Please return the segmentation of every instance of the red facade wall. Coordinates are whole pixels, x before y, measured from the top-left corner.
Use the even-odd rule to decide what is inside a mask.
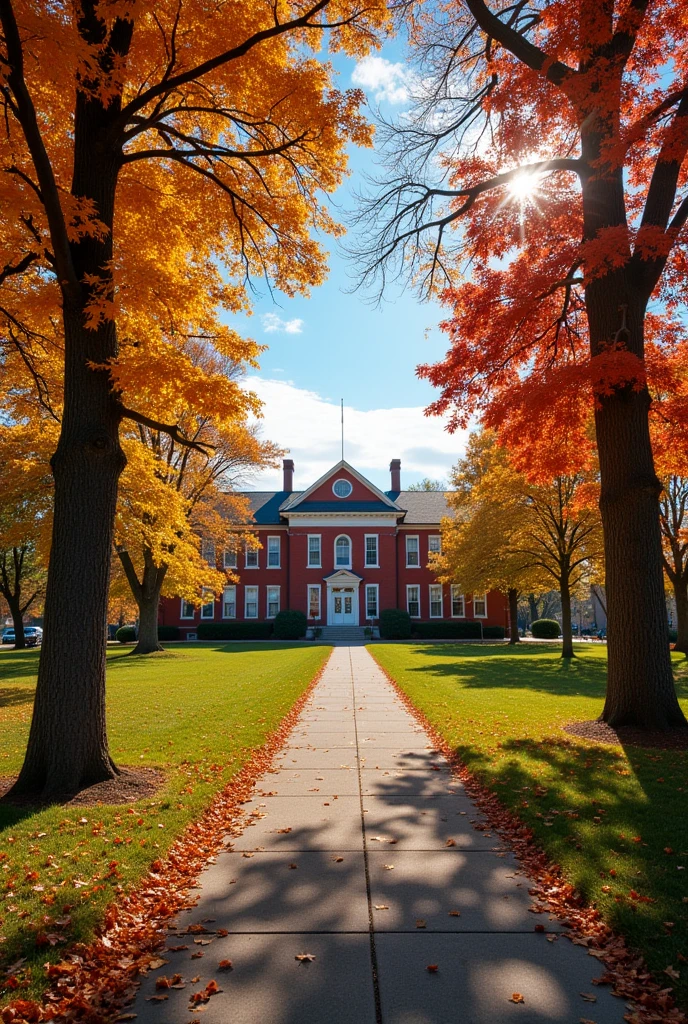
[[[165,598],[161,603],[160,624],[179,626],[184,631],[195,631],[201,621],[245,621],[244,609],[245,586],[258,586],[258,621],[265,621],[267,614],[267,587],[280,586],[280,607],[300,610],[307,614],[307,584],[321,584],[321,624],[326,624],[327,612],[325,578],[335,571],[334,543],[337,536],[345,533],[352,542],[352,571],[361,577],[359,605],[359,625],[365,625],[365,584],[379,584],[379,610],[397,607],[406,609],[406,584],[418,584],[420,588],[420,621],[430,619],[429,586],[437,581],[428,567],[428,536],[440,534],[437,527],[412,527],[399,529],[392,523],[387,526],[326,526],[308,527],[295,524],[288,528],[261,528],[256,531],[263,546],[259,553],[259,568],[245,568],[243,553],[239,553],[239,564],[235,572],[240,577],[236,589],[236,619],[222,619],[222,598],[215,600],[213,620],[201,618],[200,608],[196,608],[193,620],[181,618],[181,601],[177,598]],[[493,590],[487,596],[487,617],[481,621],[486,625],[508,626],[508,611],[505,596]],[[321,534],[321,568],[309,568],[307,564],[308,534]],[[411,568],[406,566],[405,534],[419,536],[420,568]],[[378,534],[379,568],[365,567],[365,534]],[[267,568],[267,536],[281,536],[281,567]],[[451,619],[450,587],[443,587],[443,619]],[[360,495],[352,494],[350,500],[370,500],[370,492],[362,488]],[[471,600],[467,595],[465,613],[467,621],[474,618]],[[318,490],[330,490],[330,497],[313,495],[312,500],[328,500],[332,499],[331,482]],[[362,486],[351,476],[353,486]],[[336,477],[348,475],[344,471]]]

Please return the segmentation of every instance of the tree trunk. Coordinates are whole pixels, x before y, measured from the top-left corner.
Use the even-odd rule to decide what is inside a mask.
[[[676,649],[688,655],[688,579],[684,578],[676,578],[672,581],[677,613],[677,636]]]
[[[142,581],[139,581],[135,567],[127,550],[123,548],[117,548],[119,557],[139,610],[138,642],[131,654],[148,654],[164,650],[158,639],[158,615],[161,590],[168,567],[164,564],[156,567],[151,550],[144,548],[144,567]]]
[[[118,480],[126,461],[119,443],[118,428],[121,414],[106,371],[89,368],[89,362],[101,366],[117,355],[116,324],[106,316],[95,326],[89,323],[87,302],[113,298],[110,267],[113,256],[112,232],[116,183],[121,154],[113,153],[105,137],[109,122],[120,106],[114,99],[106,109],[97,98],[77,89],[74,128],[74,164],[72,194],[92,201],[108,232],[100,237],[86,236],[71,243],[70,250],[77,280],[83,283],[78,298],[70,291],[62,293],[65,355],[64,408],[59,443],[51,462],[55,486],[52,544],[45,603],[44,630],[33,716],[24,765],[10,796],[38,796],[47,801],[63,799],[88,785],[114,777],[118,772],[108,752],[105,709],[105,667],[108,594]]]
[[[631,725],[648,729],[667,729],[673,726],[688,726],[678,702],[671,668],[663,576],[659,510],[660,483],[655,472],[649,432],[650,395],[645,385],[636,390],[631,384],[595,396],[595,422],[600,471],[600,507],[604,538],[608,616],[608,660],[607,693],[602,719],[612,726]],[[626,245],[625,264],[602,275],[592,275],[584,290],[592,358],[620,345],[642,361],[644,357],[644,321],[649,294],[643,289],[642,268],[632,263],[630,245]],[[592,242],[611,229],[623,232],[627,224],[622,170],[616,166],[594,171],[582,182],[584,239]],[[598,109],[591,109],[581,129],[582,155],[589,167],[597,166],[616,128]]]
[[[574,657],[572,631],[571,595],[568,580],[561,583],[560,590],[562,613],[562,658],[569,659]]]
[[[508,643],[513,644],[520,642],[518,627],[518,591],[514,588],[508,589],[509,615],[510,630],[509,634],[510,638]]]
[[[534,595],[530,594],[528,597],[528,601],[530,612],[531,620],[530,624],[535,621],[539,618],[538,605],[537,601]]]
[[[13,595],[5,593],[4,596],[11,614],[15,633],[15,639],[14,650],[25,649],[26,645],[20,596],[17,594]]]

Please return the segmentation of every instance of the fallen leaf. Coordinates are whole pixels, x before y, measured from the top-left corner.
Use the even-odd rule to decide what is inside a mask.
[[[521,1003],[525,1003],[525,1000],[522,994],[517,992],[513,992],[509,1000],[510,1001],[517,1004]]]
[[[332,858],[334,862],[339,863],[343,861],[345,859],[344,858],[340,856],[338,857],[334,857]]]
[[[161,976],[156,979],[155,985],[156,989],[168,989],[171,984],[170,980],[165,976]]]
[[[300,962],[312,962],[316,959],[315,955],[308,953],[303,953],[295,955],[295,959]]]
[[[380,905],[375,905],[374,908],[376,910],[388,910],[390,906],[382,904]]]
[[[449,911],[449,916],[455,917],[459,917],[460,915],[460,911],[458,910],[453,910]]]
[[[676,970],[676,969],[671,965],[664,969],[664,973],[668,976],[674,980],[678,980],[680,977],[680,972]]]
[[[418,928],[422,929],[426,927],[426,921],[423,919],[417,919],[416,922],[416,928]]]
[[[168,1000],[170,996],[164,995],[155,995],[146,997],[146,1001],[155,1002],[162,1002]]]
[[[431,965],[427,965],[426,970],[431,973],[435,973],[438,972],[438,965],[436,964],[429,964]]]
[[[231,960],[227,959],[222,959],[218,964],[218,969],[225,970],[229,970],[233,969],[233,965]]]
[[[456,842],[453,838],[448,838],[445,843],[445,847],[452,847],[456,846]]]
[[[591,1003],[595,1003],[597,1001],[597,997],[594,994],[582,992],[578,994],[580,994],[581,998],[587,1002]]]

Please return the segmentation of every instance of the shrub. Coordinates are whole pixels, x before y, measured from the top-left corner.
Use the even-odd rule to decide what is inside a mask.
[[[411,639],[411,618],[407,611],[400,609],[386,609],[381,612],[379,620],[380,637],[386,639]]]
[[[163,625],[159,625],[157,630],[158,634],[158,639],[161,641],[171,641],[180,639],[180,630],[178,626]]]
[[[285,640],[298,640],[305,636],[307,627],[307,619],[303,612],[296,610],[282,610],[276,616],[274,622],[274,634],[275,638]]]
[[[135,642],[137,638],[135,625],[127,625],[119,628],[115,635],[115,639],[120,642],[123,643]]]
[[[435,621],[421,622],[414,624],[414,634],[421,639],[481,639],[481,623],[474,621],[436,620]]]
[[[497,625],[493,625],[491,626],[484,626],[483,631],[483,635],[484,639],[505,639],[506,633],[505,627]]]
[[[221,623],[205,622],[198,625],[196,632],[199,640],[249,640],[268,639],[272,636],[273,628],[272,622],[225,622]]]
[[[533,622],[531,626],[532,637],[540,639],[555,639],[559,637],[561,633],[560,625],[556,620],[550,619],[538,619]]]

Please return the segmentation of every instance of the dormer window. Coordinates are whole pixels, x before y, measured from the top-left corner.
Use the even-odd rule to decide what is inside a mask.
[[[352,484],[347,479],[340,478],[333,483],[333,493],[339,498],[345,498],[349,497],[353,489]]]

